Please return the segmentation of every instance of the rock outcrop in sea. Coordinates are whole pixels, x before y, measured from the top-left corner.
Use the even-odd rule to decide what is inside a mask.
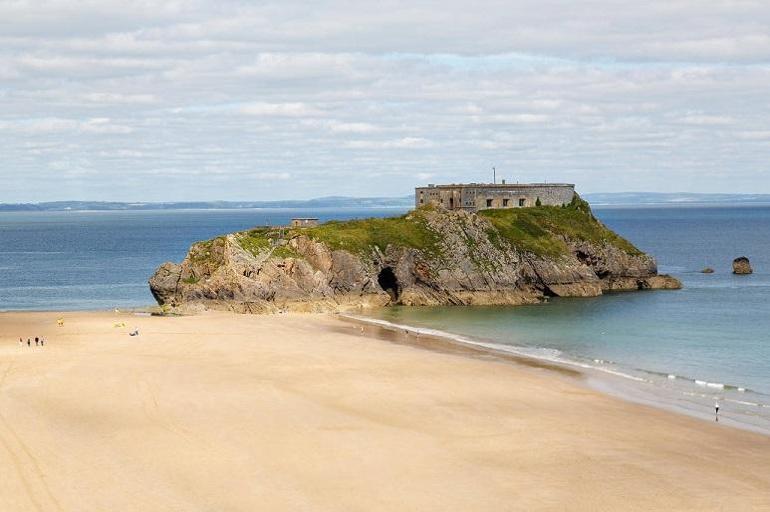
[[[733,269],[733,273],[739,275],[745,275],[752,274],[753,270],[750,264],[750,260],[746,257],[742,256],[734,259],[732,265]]]
[[[608,291],[681,288],[681,284],[673,277],[658,274],[655,261],[596,220],[587,203],[576,197],[570,205],[484,211],[477,213],[450,211],[437,207],[423,207],[400,217],[333,222],[307,228],[257,228],[193,244],[182,264],[164,263],[149,280],[151,291],[161,307],[181,312],[210,308],[249,313],[272,312],[280,310],[327,311],[392,304],[415,305],[512,305],[538,302],[549,296],[572,297],[593,297]]]

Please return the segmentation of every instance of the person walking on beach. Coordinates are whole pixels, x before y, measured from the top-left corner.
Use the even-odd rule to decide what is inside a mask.
[[[715,421],[718,422],[719,420],[719,412],[720,406],[718,401],[715,401]]]
[[[41,338],[40,341],[40,345],[43,346],[44,346],[44,338]]]
[[[35,343],[37,347],[39,343],[39,338],[37,337],[35,337]]]
[[[31,340],[32,339],[28,338],[27,343],[28,347],[32,346],[31,345]]]

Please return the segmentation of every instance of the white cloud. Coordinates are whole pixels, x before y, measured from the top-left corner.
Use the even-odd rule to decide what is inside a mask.
[[[56,118],[40,118],[36,119],[20,120],[12,122],[0,122],[0,131],[16,132],[20,132],[26,135],[53,134],[57,133],[98,134],[127,134],[132,132],[133,128],[123,125],[113,123],[107,118],[94,118],[83,120]]]
[[[300,102],[280,103],[255,102],[241,106],[238,110],[241,113],[254,116],[297,117],[309,116],[318,114],[320,110]]]
[[[320,196],[330,194],[402,195],[418,183],[486,179],[490,165],[518,181],[547,179],[577,182],[581,190],[636,190],[770,191],[770,166],[766,158],[770,127],[770,32],[770,11],[763,2],[654,1],[637,4],[600,0],[557,4],[533,0],[465,2],[458,0],[404,2],[386,1],[377,5],[326,0],[309,9],[305,3],[180,0],[169,2],[78,1],[0,1],[0,178],[4,183],[0,201],[59,199],[66,197],[151,200]],[[162,175],[164,187],[151,185]]]
[[[104,104],[145,104],[156,103],[159,99],[153,94],[128,94],[118,93],[96,92],[82,95],[82,98],[90,102]]]
[[[691,114],[680,118],[680,122],[691,125],[714,126],[727,125],[735,123],[735,119],[729,116],[698,114]]]
[[[378,131],[378,127],[370,123],[362,122],[341,122],[336,120],[332,120],[325,124],[331,132],[338,133],[357,133],[359,134],[370,133]]]
[[[757,130],[753,131],[742,131],[738,132],[738,137],[748,140],[766,140],[770,141],[770,130]]]
[[[421,149],[434,147],[434,143],[426,139],[418,137],[404,137],[399,139],[378,141],[380,140],[354,140],[345,142],[344,146],[349,148],[358,149]]]
[[[258,172],[252,176],[259,179],[270,180],[291,180],[291,174],[287,172],[269,173],[271,172]]]

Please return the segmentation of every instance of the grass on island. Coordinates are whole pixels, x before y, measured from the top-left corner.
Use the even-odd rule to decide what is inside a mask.
[[[276,257],[300,257],[286,242],[293,237],[302,234],[325,244],[333,250],[345,250],[360,256],[370,255],[375,247],[384,252],[389,245],[414,248],[434,256],[440,256],[439,236],[428,228],[424,215],[425,211],[416,210],[398,217],[360,219],[344,221],[330,221],[315,227],[291,228],[263,227],[236,234],[236,238],[241,247],[256,256],[269,252]]]
[[[370,255],[374,247],[384,252],[389,245],[418,249],[430,256],[438,257],[442,255],[439,236],[428,227],[424,210],[416,210],[398,217],[361,219],[345,221],[331,221],[315,227],[302,229],[302,233],[307,235],[316,240],[324,243],[334,250],[341,249],[359,255]]]
[[[240,246],[245,250],[256,256],[267,251],[272,247],[273,243],[270,235],[274,228],[264,227],[266,228],[257,228],[244,232],[236,234],[236,238]],[[275,238],[279,235],[276,231]]]
[[[593,216],[589,204],[576,194],[571,203],[563,206],[544,206],[525,208],[483,210],[478,214],[490,221],[494,228],[488,232],[491,241],[499,246],[504,241],[522,250],[543,256],[558,256],[568,253],[569,249],[562,237],[599,244],[609,244],[617,247],[629,254],[636,255],[642,254],[635,246],[606,227]]]
[[[344,221],[330,221],[318,226],[298,228],[260,227],[236,234],[236,238],[241,247],[255,256],[269,255],[276,258],[301,257],[287,242],[300,233],[326,245],[333,250],[344,250],[363,257],[369,257],[375,248],[383,252],[390,246],[412,248],[422,251],[428,258],[443,259],[445,250],[442,246],[440,236],[428,226],[427,215],[435,211],[432,206],[425,206],[398,217],[360,219]],[[594,217],[587,202],[576,196],[570,204],[562,206],[539,206],[527,208],[494,209],[477,212],[482,217],[492,224],[486,233],[492,243],[502,250],[511,247],[540,256],[557,257],[570,252],[563,238],[613,245],[632,255],[640,255],[640,251],[630,243],[607,228]],[[199,243],[193,256],[202,258],[215,254],[219,239]],[[476,242],[468,237],[467,243],[472,254]]]
[[[284,231],[292,231],[288,228],[264,227],[260,227],[236,234],[236,239],[241,247],[255,256],[263,255],[269,252],[271,256],[279,258],[296,257],[301,257],[294,249],[287,245],[288,237],[286,237]]]

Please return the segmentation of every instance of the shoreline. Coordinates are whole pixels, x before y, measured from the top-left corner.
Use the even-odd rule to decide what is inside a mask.
[[[279,317],[286,314],[327,315],[340,321],[378,328],[369,334],[376,338],[429,350],[470,356],[479,359],[491,359],[549,370],[563,376],[579,378],[586,387],[610,397],[715,424],[711,409],[694,402],[686,404],[679,400],[636,387],[629,381],[648,382],[627,373],[568,359],[556,359],[521,350],[529,347],[506,345],[440,330],[395,323],[358,313],[338,312],[295,312],[287,311],[255,315]],[[50,314],[55,315],[108,314],[129,315],[133,317],[174,317],[199,316],[201,313],[185,314],[162,314],[156,305],[108,309],[72,310],[0,310],[0,322],[5,315],[17,314],[24,315]],[[757,424],[727,416],[723,407],[718,424],[725,426],[770,437],[770,424]],[[677,376],[676,378],[701,384],[706,389],[713,383]],[[728,398],[719,398],[720,403],[725,402],[756,405],[750,402],[743,402]],[[406,337],[385,334],[405,331]],[[757,404],[762,408],[770,407],[766,404]],[[722,384],[722,391],[728,386]]]
[[[528,366],[534,366],[580,378],[588,388],[627,402],[653,407],[664,411],[763,435],[770,437],[770,425],[757,424],[727,416],[723,409],[718,422],[714,422],[714,414],[694,403],[688,408],[682,402],[653,391],[634,388],[632,382],[641,383],[649,383],[645,379],[623,372],[562,358],[558,359],[522,351],[527,347],[510,346],[482,340],[437,329],[412,326],[357,314],[337,313],[337,317],[344,321],[374,327],[384,331],[396,333],[403,331],[404,335],[397,341],[395,337],[381,336],[376,331],[372,334],[391,341],[409,344],[430,350],[439,350],[451,347],[465,349],[466,355],[491,357],[503,361],[507,361]],[[752,404],[751,402],[741,402],[728,398],[719,398],[720,402]],[[674,378],[684,379],[694,382],[703,383],[704,387],[713,384],[679,376]],[[756,406],[766,408],[769,406],[760,404]],[[427,340],[433,340],[431,344],[424,343]]]
[[[287,312],[261,314],[256,316],[280,316],[286,314],[328,315],[341,321],[378,328],[369,335],[379,339],[441,352],[460,354],[477,358],[511,362],[520,365],[545,369],[559,374],[581,379],[587,388],[626,402],[648,406],[672,413],[714,423],[714,418],[710,409],[694,402],[686,404],[669,396],[665,397],[652,391],[634,387],[630,381],[648,382],[627,373],[568,359],[556,359],[521,350],[529,347],[511,346],[435,329],[395,323],[358,313],[338,312]],[[122,308],[61,311],[57,310],[0,310],[0,322],[4,315],[19,314],[50,314],[54,315],[109,314],[129,315],[135,317],[170,317],[199,316],[200,312],[188,315],[162,314],[155,305]],[[770,424],[757,424],[727,416],[723,408],[720,417],[720,425],[770,437]],[[699,383],[707,389],[711,383],[679,376],[675,378]],[[755,405],[750,402],[743,402],[728,398],[719,398],[719,402],[725,402]],[[406,337],[386,335],[382,333],[397,333],[405,330]],[[769,408],[768,404],[758,404],[762,408]]]
[[[421,335],[418,347],[407,334],[375,326],[367,327],[326,314],[241,315],[221,312],[166,317],[104,312],[0,313],[0,486],[0,509],[20,512],[46,510],[323,510],[548,510],[758,510],[770,508],[769,437],[625,401],[586,387],[584,372],[526,358],[493,356],[486,351]],[[45,347],[19,346],[18,336],[45,336]]]

